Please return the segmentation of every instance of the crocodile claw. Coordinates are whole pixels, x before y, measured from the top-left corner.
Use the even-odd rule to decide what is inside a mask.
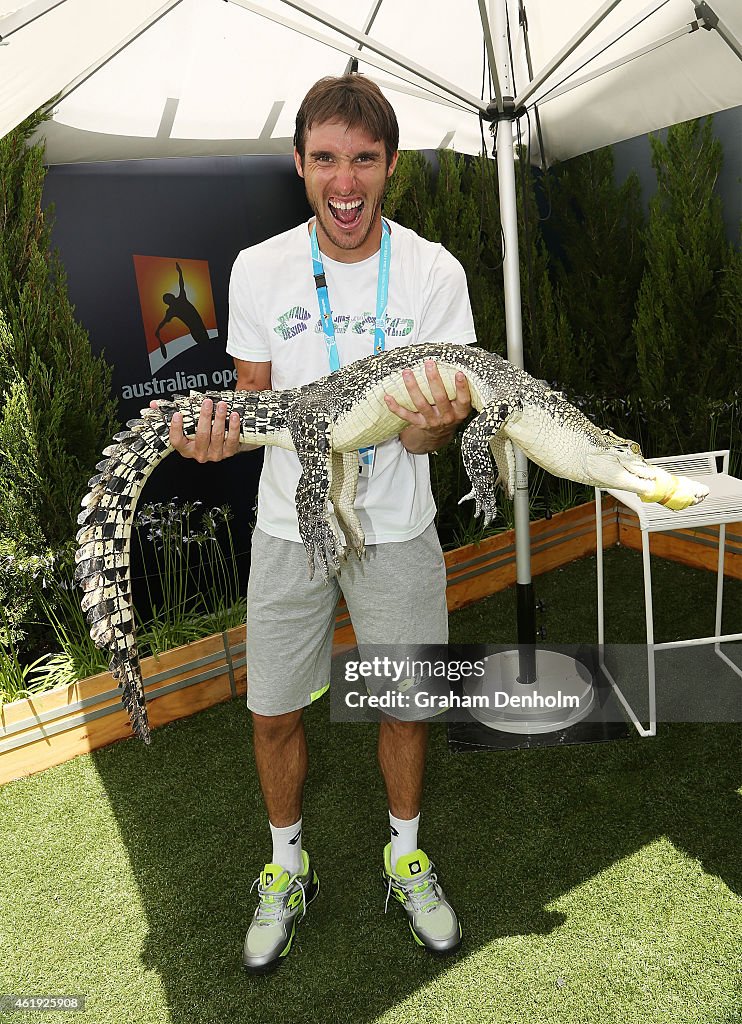
[[[458,503],[459,505],[468,500],[475,500],[475,506],[474,515],[477,519],[480,515],[484,515],[484,526],[489,525],[495,518],[497,510],[495,496],[495,490],[492,481],[481,480],[473,485],[472,490],[460,499]]]
[[[336,573],[340,571],[341,561],[341,556],[344,552],[339,551],[335,534],[329,521],[323,518],[318,518],[311,521],[308,527],[301,530],[302,538],[307,554],[310,580],[314,579],[315,565],[317,563],[322,571],[324,580],[328,581],[331,567]]]

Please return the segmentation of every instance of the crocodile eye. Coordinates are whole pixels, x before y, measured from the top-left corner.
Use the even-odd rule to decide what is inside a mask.
[[[641,449],[638,443],[634,442],[630,446],[632,454],[641,455]]]

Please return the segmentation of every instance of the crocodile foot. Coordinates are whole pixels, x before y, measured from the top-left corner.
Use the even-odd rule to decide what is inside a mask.
[[[360,561],[365,557],[365,536],[359,521],[355,513],[351,516],[345,514],[343,518],[343,528],[347,544],[346,553],[351,550]]]
[[[300,532],[307,554],[310,580],[314,578],[315,565],[319,566],[326,583],[329,578],[330,570],[339,571],[344,551],[339,547],[335,533],[330,522],[325,518],[314,518],[309,523],[300,525]]]
[[[470,499],[475,501],[475,518],[484,515],[484,527],[490,524],[495,518],[497,510],[495,495],[495,485],[492,477],[486,478],[479,477],[472,481],[472,490],[460,499],[458,505]]]

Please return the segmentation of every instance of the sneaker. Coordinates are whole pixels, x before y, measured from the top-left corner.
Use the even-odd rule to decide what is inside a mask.
[[[259,901],[245,939],[243,953],[243,966],[248,972],[257,974],[266,973],[276,968],[290,951],[294,938],[297,924],[302,920],[307,908],[319,893],[319,880],[315,871],[311,869],[306,851],[302,851],[303,861],[303,872],[292,876],[278,864],[267,863],[249,891],[258,885]]]
[[[382,878],[387,888],[386,913],[390,896],[394,896],[403,907],[407,915],[409,927],[415,941],[429,952],[438,956],[445,956],[458,951],[462,940],[462,929],[455,912],[447,900],[437,879],[434,867],[425,852],[419,849],[398,859],[395,869],[391,866],[391,842],[384,849],[384,866]]]

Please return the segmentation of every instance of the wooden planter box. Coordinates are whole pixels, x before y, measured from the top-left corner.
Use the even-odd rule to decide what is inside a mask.
[[[71,684],[3,705],[0,709],[0,784],[64,762],[79,754],[91,751],[132,735],[128,717],[122,706],[117,681],[107,672]],[[246,692],[245,626],[241,626],[144,660],[142,668],[150,725],[156,727]]]
[[[121,706],[118,686],[108,672],[0,707],[0,784],[33,773],[132,735],[128,717]],[[142,665],[151,726],[156,727],[247,692],[244,625],[168,652],[157,658],[145,659]],[[454,611],[512,585],[516,580],[514,531],[509,531],[446,553],[448,608]],[[531,524],[531,569],[535,576],[596,551],[595,504],[590,502]],[[697,567],[716,570],[718,527],[651,536],[651,553]],[[603,547],[620,543],[636,549],[641,547],[638,520],[625,508],[606,496],[603,501]],[[726,574],[742,580],[742,523],[727,526]],[[339,607],[334,638],[336,650],[352,647],[356,641],[344,601]]]

